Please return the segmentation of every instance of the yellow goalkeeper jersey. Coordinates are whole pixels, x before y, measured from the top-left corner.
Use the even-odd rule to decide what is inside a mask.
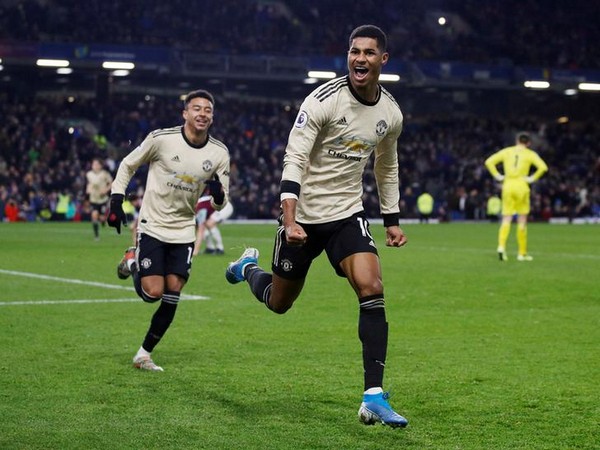
[[[536,170],[531,176],[531,181],[537,180],[548,170],[548,166],[536,152],[522,145],[517,145],[509,147],[503,148],[486,159],[485,165],[491,174],[497,179],[500,175],[497,166],[501,164],[503,169],[504,181],[519,180],[523,180],[530,175],[531,166],[535,166]]]

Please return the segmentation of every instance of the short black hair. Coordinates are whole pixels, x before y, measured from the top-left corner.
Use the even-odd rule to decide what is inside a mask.
[[[214,107],[215,106],[215,102],[214,97],[211,93],[205,90],[199,89],[200,90],[195,90],[188,93],[185,98],[184,101],[184,110],[188,105],[192,99],[200,97],[209,100],[213,106]]]
[[[531,142],[531,138],[528,132],[519,132],[517,135],[517,142],[521,143],[522,144],[527,144]]]
[[[387,49],[387,37],[385,33],[382,29],[377,26],[368,24],[366,25],[362,25],[355,28],[350,35],[349,40],[349,45],[351,48],[353,39],[360,37],[364,37],[376,39],[378,47],[384,53]]]

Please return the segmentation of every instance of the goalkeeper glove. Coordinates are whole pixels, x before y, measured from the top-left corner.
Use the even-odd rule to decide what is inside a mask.
[[[223,188],[221,183],[217,174],[214,174],[213,179],[209,180],[205,182],[208,188],[208,192],[213,198],[214,203],[219,206],[223,204],[225,196]]]
[[[535,180],[533,176],[527,176],[525,179],[528,184],[532,184]]]
[[[505,181],[504,180],[504,175],[500,174],[494,178],[499,182]]]
[[[107,222],[109,226],[116,228],[117,233],[120,234],[121,232],[121,224],[127,225],[126,215],[123,210],[122,205],[124,198],[124,194],[112,194],[111,197],[108,217],[107,218]]]

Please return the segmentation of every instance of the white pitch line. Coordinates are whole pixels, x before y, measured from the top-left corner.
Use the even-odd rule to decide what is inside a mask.
[[[108,303],[137,303],[143,301],[139,298],[126,298],[122,299],[86,299],[64,300],[46,300],[24,301],[7,301],[9,302],[0,301],[0,306],[11,306],[18,305],[16,306],[41,305],[72,304]],[[189,301],[206,300],[208,297],[194,296],[191,298],[185,298],[184,301]]]
[[[58,277],[33,273],[8,270],[0,269],[0,274],[26,277],[52,281],[83,285],[98,287],[108,289],[126,290],[131,292],[135,290],[132,287],[126,286],[103,283],[84,280]],[[208,300],[210,297],[186,294],[182,294],[180,298],[187,300]],[[33,300],[32,302],[27,302],[27,304],[36,304]],[[0,304],[9,304],[6,302],[0,302]]]
[[[126,290],[131,291],[133,288],[126,286],[110,284],[76,279],[64,278],[52,276],[33,273],[7,270],[0,269],[0,273],[10,275],[41,279],[45,280],[54,281],[98,287],[110,289]]]

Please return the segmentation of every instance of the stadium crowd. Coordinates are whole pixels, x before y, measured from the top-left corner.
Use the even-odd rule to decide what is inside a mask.
[[[501,2],[484,0],[420,0],[363,0],[352,8],[346,0],[283,0],[275,1],[253,0],[205,0],[200,3],[190,0],[172,0],[168,2],[137,0],[87,0],[84,7],[74,7],[72,0],[9,0],[0,4],[0,41],[93,43],[161,46],[204,53],[298,55],[339,55],[345,51],[339,37],[346,36],[357,23],[376,23],[388,32],[391,48],[396,58],[410,60],[450,60],[467,62],[528,65],[550,68],[598,68],[600,64],[600,29],[596,24],[595,3],[585,0],[572,0],[568,2],[541,2],[534,0],[505,0]],[[437,23],[438,16],[445,16],[447,21],[443,27]]]
[[[600,64],[600,28],[596,27],[593,1],[575,0],[568,2],[445,0],[364,0],[352,8],[343,0],[266,0],[195,1],[88,0],[83,7],[74,8],[71,0],[10,0],[0,3],[0,42],[67,42],[162,46],[205,53],[341,56],[347,49],[339,37],[347,35],[356,23],[377,23],[389,33],[390,50],[396,60],[450,60],[565,68],[598,68]],[[598,125],[592,118],[586,123],[557,123],[539,119],[522,119],[516,111],[514,116],[476,117],[467,115],[407,116],[400,144],[402,214],[408,218],[418,217],[416,198],[427,190],[435,198],[435,215],[442,220],[485,219],[487,199],[500,191],[482,165],[487,154],[512,143],[516,132],[526,130],[534,134],[533,146],[550,165],[550,173],[534,186],[532,218],[600,216],[600,160],[596,146],[600,139]],[[165,97],[116,95],[101,105],[92,99],[37,98],[32,90],[30,98],[0,92],[0,220],[88,220],[91,210],[85,195],[85,176],[93,157],[102,157],[108,170],[114,174],[120,159],[152,130],[181,122],[181,104]],[[232,193],[236,218],[273,219],[280,213],[278,196],[281,162],[289,130],[297,111],[294,99],[283,102],[217,97],[214,135],[229,146],[232,160]],[[365,178],[365,202],[369,217],[379,217],[373,174],[368,171]],[[143,170],[132,182],[130,190],[141,195],[145,181]],[[436,21],[441,14],[449,20],[443,28]]]
[[[483,166],[484,159],[495,150],[513,143],[515,132],[525,130],[532,132],[534,147],[551,167],[549,173],[534,185],[531,218],[535,220],[547,220],[552,217],[600,217],[600,158],[597,151],[600,131],[597,123],[547,123],[509,118],[489,119],[478,117],[407,117],[404,131],[399,142],[402,215],[406,218],[417,218],[416,198],[425,190],[435,198],[434,216],[443,221],[487,218],[486,202],[500,190]],[[107,109],[100,108],[93,100],[32,99],[25,103],[6,96],[0,100],[0,220],[89,220],[90,206],[85,196],[85,176],[93,157],[103,158],[107,169],[114,174],[120,159],[137,145],[149,131],[181,122],[181,102],[159,97],[136,98],[129,96],[117,96]],[[297,111],[296,107],[271,101],[217,98],[214,135],[228,145],[231,155],[231,197],[235,205],[234,219],[275,219],[279,213],[279,184],[282,158],[289,131]],[[378,204],[373,174],[369,170],[365,177],[365,203],[369,217],[379,218]],[[130,184],[130,192],[143,194],[144,174],[143,170]]]

